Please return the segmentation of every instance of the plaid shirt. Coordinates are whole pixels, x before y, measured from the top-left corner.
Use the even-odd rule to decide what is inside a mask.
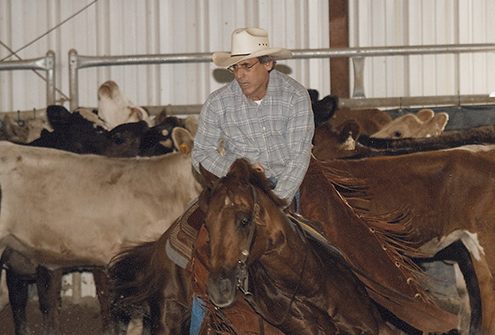
[[[260,105],[246,97],[242,92],[236,80],[212,93],[205,102],[200,113],[198,130],[195,136],[192,158],[194,167],[199,171],[199,162],[207,170],[220,177],[224,176],[237,158],[246,158],[252,163],[260,163],[265,170],[266,176],[277,181],[275,192],[278,196],[290,202],[298,189],[309,165],[314,127],[314,117],[307,89],[290,77],[273,69],[270,74],[267,92]],[[218,148],[222,140],[224,140],[225,155],[219,154]]]

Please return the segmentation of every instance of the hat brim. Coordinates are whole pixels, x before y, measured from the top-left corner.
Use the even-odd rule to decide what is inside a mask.
[[[290,50],[283,48],[269,48],[265,49],[259,50],[248,55],[234,56],[232,57],[230,53],[223,52],[219,52],[213,53],[212,58],[213,62],[218,66],[223,67],[228,67],[237,63],[244,60],[255,58],[268,55],[272,56],[278,60],[284,59],[288,59],[292,57],[292,53]]]

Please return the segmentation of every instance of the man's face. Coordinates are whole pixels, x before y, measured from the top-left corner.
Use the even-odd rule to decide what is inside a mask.
[[[248,98],[254,100],[262,100],[266,94],[269,78],[269,73],[274,63],[271,61],[262,65],[257,58],[253,58],[240,62],[233,66],[234,70],[233,72],[236,80],[240,86],[242,91],[246,96]]]

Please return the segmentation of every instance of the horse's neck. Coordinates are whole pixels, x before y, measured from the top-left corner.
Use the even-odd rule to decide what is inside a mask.
[[[256,284],[252,287],[254,298],[260,306],[265,306],[261,312],[266,319],[274,324],[284,321],[289,321],[290,315],[287,320],[283,320],[297,302],[294,296],[303,294],[311,296],[314,292],[308,290],[318,290],[317,280],[311,280],[312,285],[311,288],[307,287],[308,280],[303,277],[318,272],[320,262],[311,250],[312,246],[307,243],[304,237],[297,227],[291,225],[288,218],[284,214],[276,219],[283,220],[287,220],[283,224],[286,241],[284,245],[279,249],[264,255],[256,262],[250,266],[249,271],[251,281]]]
[[[298,272],[298,269],[302,267],[307,258],[306,251],[310,247],[307,242],[303,232],[297,227],[292,224],[288,216],[266,199],[262,201],[262,205],[269,214],[269,222],[263,223],[266,225],[272,225],[277,224],[283,232],[285,237],[285,241],[280,248],[268,252],[260,258],[259,262],[264,266],[264,268],[269,270],[265,275],[272,277],[276,281],[278,279],[291,280],[291,276]],[[285,277],[280,275],[285,273]]]

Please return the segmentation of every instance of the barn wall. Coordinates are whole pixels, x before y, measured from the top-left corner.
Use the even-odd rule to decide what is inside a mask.
[[[99,0],[93,4],[93,0],[18,0],[14,1],[2,0],[0,4],[0,41],[13,50],[21,48],[88,5],[88,8],[49,34],[18,53],[19,58],[26,59],[43,57],[50,48],[57,54],[57,99],[68,99],[69,93],[68,51],[75,48],[79,55],[100,56],[146,54],[163,54],[229,51],[231,32],[238,27],[257,26],[264,28],[270,33],[270,45],[298,49],[329,48],[328,21],[328,1],[298,0],[216,0],[211,1],[195,0]],[[116,81],[130,99],[139,105],[202,104],[211,91],[223,85],[226,80],[212,63],[198,64],[173,64],[102,67],[79,70],[79,104],[85,106],[97,106],[97,90],[100,84],[109,79]],[[21,110],[44,107],[46,103],[45,81],[30,70],[11,72],[0,71],[0,111]],[[308,87],[318,89],[323,94],[329,94],[329,63],[327,59],[319,60],[289,60],[280,62],[291,75]],[[11,54],[5,46],[0,45],[0,60]]]
[[[10,55],[9,49],[20,52],[7,59],[28,59],[42,57],[50,49],[55,51],[57,66],[56,78],[57,88],[56,99],[63,101],[69,98],[68,52],[73,48],[81,55],[97,56],[116,55],[187,53],[229,51],[231,30],[244,26],[260,26],[269,31],[272,45],[296,49],[329,48],[328,19],[328,0],[96,0],[1,0],[0,5],[0,61]],[[495,21],[489,19],[495,14],[495,2],[488,0],[349,0],[350,47],[471,43],[494,43]],[[365,92],[367,97],[468,94],[487,94],[495,90],[495,79],[492,75],[495,65],[493,52],[480,54],[377,57],[367,59],[365,69]],[[79,70],[79,104],[85,106],[97,106],[96,92],[100,84],[109,79],[115,80],[131,100],[140,105],[201,104],[210,92],[224,84],[226,79],[213,63],[99,67]],[[46,95],[44,73],[37,74],[29,70],[16,71],[0,71],[0,111],[23,110],[46,107]],[[327,59],[289,60],[280,62],[290,74],[309,88],[318,89],[322,95],[330,94],[329,63]],[[62,23],[62,25],[44,36],[47,31]],[[80,14],[68,19],[81,10]]]
[[[495,43],[495,21],[491,19],[495,14],[495,2],[488,0],[396,0],[350,0],[350,47],[361,47],[409,45],[473,44]],[[365,67],[365,79],[366,97],[386,97],[471,94],[488,94],[495,91],[495,79],[493,75],[495,68],[495,53],[478,53],[457,55],[449,54],[440,55],[375,57],[367,59]]]

